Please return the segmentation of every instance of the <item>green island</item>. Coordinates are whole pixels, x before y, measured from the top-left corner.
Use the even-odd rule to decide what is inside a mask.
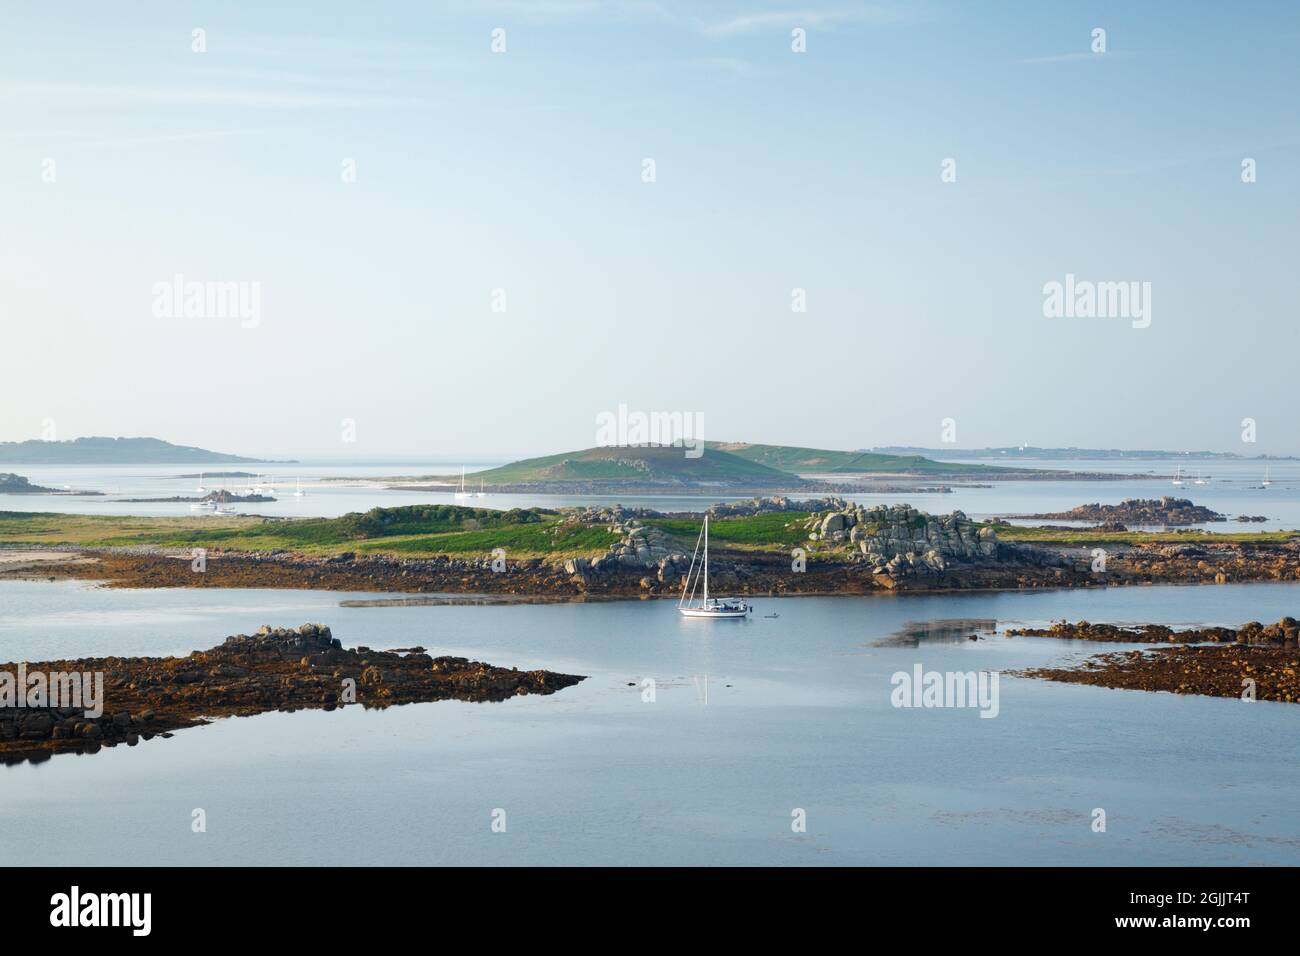
[[[0,548],[49,548],[53,547],[186,549],[196,547],[252,552],[291,552],[324,557],[351,552],[411,556],[480,556],[502,547],[513,557],[551,560],[604,553],[614,537],[608,523],[576,509],[557,511],[538,508],[499,510],[448,505],[377,508],[336,518],[194,517],[105,516],[55,513],[0,512]],[[1217,532],[1198,530],[1120,531],[1080,528],[1066,530],[1018,526],[999,522],[972,522],[973,527],[994,529],[999,540],[1012,543],[1070,546],[1242,543],[1281,544],[1296,538],[1297,531]],[[798,546],[831,560],[843,559],[839,551],[808,540],[807,511],[766,511],[755,514],[713,518],[710,530],[711,544],[718,550],[783,553]],[[643,526],[659,529],[679,548],[689,553],[700,530],[700,516],[666,516],[641,518]]]
[[[466,476],[467,488],[520,491],[568,493],[579,491],[607,493],[715,488],[752,493],[783,491],[840,491],[855,487],[881,489],[881,481],[893,481],[892,489],[917,490],[917,481],[952,480],[1028,480],[1041,479],[1112,480],[1126,476],[936,461],[917,455],[902,456],[860,451],[845,451],[738,442],[705,442],[702,448],[687,449],[684,445],[601,446],[517,461]],[[372,480],[405,488],[445,488],[462,480],[458,473],[396,476]]]

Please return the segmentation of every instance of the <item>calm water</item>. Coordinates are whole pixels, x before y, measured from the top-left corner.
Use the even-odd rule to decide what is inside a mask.
[[[1270,520],[1264,523],[1214,523],[1214,531],[1300,529],[1300,462],[1274,462],[1270,467],[1271,488],[1259,489],[1264,467],[1257,462],[1214,462],[1200,465],[1176,462],[1126,462],[1078,460],[1049,463],[998,461],[1007,464],[1081,471],[1142,474],[1150,471],[1153,477],[1099,482],[1059,481],[998,482],[987,488],[956,487],[951,494],[849,495],[865,504],[910,502],[923,510],[943,514],[958,508],[977,518],[1008,514],[1060,512],[1088,502],[1116,504],[1126,498],[1186,497],[1231,517],[1261,514]],[[279,516],[334,516],[373,508],[435,503],[501,508],[618,503],[667,511],[698,510],[709,503],[737,497],[715,494],[644,496],[544,495],[494,495],[458,501],[452,493],[394,491],[368,483],[379,477],[458,472],[444,461],[435,463],[322,464],[268,467],[277,502],[237,507],[243,512]],[[71,497],[59,495],[0,495],[0,510],[114,514],[191,516],[188,503],[131,503],[122,499],[196,495],[197,480],[176,477],[198,472],[194,465],[106,466],[13,466],[6,466],[41,486],[106,492],[103,497]],[[246,492],[250,483],[243,479],[207,479],[204,485]],[[1168,477],[1180,463],[1188,480],[1182,488],[1174,487]],[[319,484],[326,477],[354,477],[356,484]],[[300,478],[308,495],[297,499],[291,495]],[[247,471],[259,466],[222,466],[223,471]],[[1208,484],[1193,484],[1199,467]],[[466,463],[470,472],[490,465]]]
[[[1002,677],[999,717],[981,720],[976,710],[909,710],[890,707],[890,675],[919,663],[932,670],[999,670],[1062,661],[1113,648],[1022,638],[964,639],[973,626],[1084,617],[1090,620],[1236,624],[1300,611],[1300,587],[1291,584],[1007,594],[760,600],[752,621],[685,621],[665,602],[496,607],[339,607],[363,595],[280,591],[108,591],[76,583],[0,583],[0,660],[61,656],[185,653],[263,624],[328,623],[345,643],[394,648],[420,642],[434,652],[589,675],[589,679],[556,695],[491,704],[444,702],[365,712],[275,714],[225,721],[133,747],[0,770],[0,832],[7,863],[711,864],[1300,864],[1300,707],[1119,691]],[[190,832],[192,809],[207,811],[207,833]],[[1091,811],[1107,810],[1107,833],[1090,831]],[[807,833],[791,832],[792,809],[807,811]],[[506,810],[507,832],[491,832],[493,809]],[[656,701],[644,703],[639,681],[657,681]]]

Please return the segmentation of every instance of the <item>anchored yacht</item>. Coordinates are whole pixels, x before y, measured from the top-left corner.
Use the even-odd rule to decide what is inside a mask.
[[[462,466],[462,476],[459,490],[455,492],[454,497],[457,499],[466,499],[474,497],[473,492],[467,490],[465,484],[465,468]]]
[[[683,586],[683,591],[678,607],[679,613],[686,617],[707,618],[744,618],[753,608],[742,600],[735,598],[711,598],[709,594],[708,557],[708,518],[706,514],[700,537],[693,555],[691,567]],[[696,603],[695,592],[702,579],[703,593],[700,603]],[[703,543],[703,560],[699,563],[700,571],[696,571],[697,560]]]

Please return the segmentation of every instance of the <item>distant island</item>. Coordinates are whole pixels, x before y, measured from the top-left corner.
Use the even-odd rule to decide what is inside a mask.
[[[706,449],[729,454],[788,473],[805,474],[842,474],[865,475],[875,474],[936,476],[941,477],[1023,477],[1024,469],[971,464],[944,464],[916,454],[900,455],[858,451],[843,451],[739,442],[706,442]]]
[[[194,464],[219,463],[262,463],[262,459],[244,457],[188,446],[175,445],[159,439],[146,437],[83,437],[68,441],[31,440],[19,442],[0,442],[0,463],[76,465],[85,464]],[[274,462],[281,465],[291,462]]]
[[[57,489],[32,484],[26,477],[17,474],[0,472],[0,494],[23,494],[44,495],[53,494],[83,496],[100,495],[100,492],[88,491],[76,491],[69,489]]]
[[[949,448],[926,448],[910,446],[882,446],[871,451],[885,455],[919,455],[942,460],[963,459],[1032,459],[1049,461],[1070,460],[1162,460],[1181,459],[1204,460],[1295,460],[1294,456],[1261,454],[1252,456],[1231,452],[1103,449],[1070,447],[1060,448],[1040,448],[1032,446],[991,447],[971,449]]]
[[[43,494],[54,493],[56,489],[31,484],[27,478],[13,473],[0,473],[0,493],[9,494]]]
[[[466,479],[466,492],[490,489],[503,493],[613,494],[660,493],[709,490],[740,494],[776,493],[941,492],[951,490],[935,481],[1056,479],[1105,480],[1124,476],[936,461],[923,457],[734,442],[707,442],[693,458],[682,445],[601,446],[518,461],[475,473]],[[460,484],[459,474],[379,478],[374,480],[406,490],[445,491]]]

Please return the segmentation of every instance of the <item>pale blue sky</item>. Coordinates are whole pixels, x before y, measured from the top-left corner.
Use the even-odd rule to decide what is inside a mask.
[[[703,3],[487,2],[470,3],[84,4],[73,15],[44,3],[6,3],[0,17],[0,441],[36,437],[51,418],[59,435],[138,434],[252,454],[345,457],[539,454],[593,444],[597,414],[617,407],[702,413],[706,437],[841,447],[939,443],[941,419],[955,418],[959,446],[1020,443],[1300,452],[1291,381],[1298,340],[1294,282],[1300,188],[1300,13],[1288,3]],[[1152,282],[1152,322],[1043,318],[1042,286],[1069,273],[1091,280]],[[261,321],[155,318],[150,289],[174,276],[261,283]],[[1239,422],[1258,420],[1259,445],[1241,446]],[[807,54],[791,53],[791,28],[807,29]],[[807,289],[808,313],[790,312],[794,287]],[[1258,161],[1258,182],[1241,183],[1242,158]],[[191,53],[191,30],[207,30],[207,53]],[[958,182],[940,182],[940,163],[955,157]],[[1106,29],[1107,53],[1090,52],[1093,28]],[[356,444],[340,442],[342,419],[356,420]],[[505,28],[507,52],[492,54],[490,32]],[[507,312],[490,311],[492,289],[506,289]],[[340,181],[343,159],[357,160],[357,182]],[[644,157],[656,160],[657,182],[641,182]]]

